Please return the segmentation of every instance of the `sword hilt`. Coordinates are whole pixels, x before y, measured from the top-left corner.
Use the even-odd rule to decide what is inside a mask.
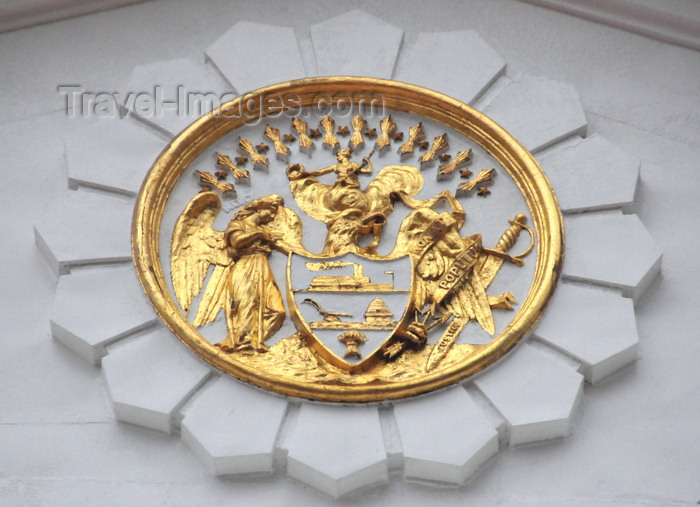
[[[510,225],[503,234],[496,245],[495,250],[499,250],[505,253],[509,251],[515,244],[522,230],[527,230],[531,239],[530,244],[524,253],[516,256],[512,256],[513,259],[520,259],[530,253],[530,252],[534,246],[534,235],[532,229],[526,225],[527,217],[523,214],[517,214],[513,220],[509,220]]]

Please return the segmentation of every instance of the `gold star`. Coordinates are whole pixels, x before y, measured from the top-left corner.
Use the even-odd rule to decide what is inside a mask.
[[[237,165],[245,165],[247,162],[247,157],[243,156],[237,156],[235,160]]]
[[[418,144],[420,150],[427,150],[429,146],[429,141],[425,140],[421,140],[423,141],[419,141]]]
[[[373,139],[377,137],[376,128],[372,128],[366,130],[365,134],[368,138]]]
[[[258,153],[265,153],[269,150],[269,146],[268,146],[263,143],[261,143],[256,146]]]
[[[215,173],[216,177],[220,180],[222,180],[226,178],[227,176],[227,172],[224,170],[217,170]]]
[[[297,140],[296,139],[293,135],[289,134],[284,134],[283,137],[283,141],[287,143],[292,143]]]
[[[395,142],[398,142],[403,140],[403,136],[404,136],[403,132],[396,132],[393,134],[393,138]]]
[[[317,139],[317,138],[321,137],[322,133],[321,135],[320,129],[312,129],[314,128],[310,129],[309,137],[313,139]]]
[[[441,162],[446,162],[450,160],[452,156],[446,153],[445,153],[438,155],[438,157]]]
[[[216,177],[209,172],[196,170],[199,175],[200,179],[200,185],[204,187],[210,186],[215,188],[223,194],[234,191],[235,187],[231,183],[218,181]]]
[[[483,196],[484,197],[490,194],[491,193],[489,189],[487,187],[483,186],[479,187],[477,192],[479,196]]]
[[[460,170],[460,177],[463,178],[469,178],[474,173],[468,169],[465,168]]]
[[[225,167],[229,169],[233,174],[236,179],[243,177],[245,178],[249,177],[249,173],[244,169],[237,167],[233,162],[228,155],[223,154],[216,152],[217,160],[217,165]],[[262,157],[262,155],[256,154],[252,149],[252,145],[250,145],[250,151],[258,157]],[[216,172],[218,179],[222,179],[219,172]],[[245,157],[238,157],[239,159],[243,158],[245,162]],[[225,170],[223,173],[225,179]],[[248,147],[247,143],[245,146]]]
[[[348,127],[346,126],[340,126],[337,131],[337,134],[342,136],[346,136],[350,134]]]

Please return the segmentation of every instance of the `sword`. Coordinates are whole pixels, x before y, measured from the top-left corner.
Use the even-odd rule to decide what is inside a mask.
[[[527,217],[523,214],[517,214],[513,220],[509,220],[510,225],[503,234],[497,243],[496,247],[492,250],[488,249],[484,249],[485,253],[493,254],[484,258],[481,264],[475,267],[475,271],[478,271],[483,281],[485,289],[492,282],[505,259],[519,266],[523,265],[522,258],[529,254],[534,246],[534,234],[531,228],[526,225],[527,221]],[[511,256],[507,253],[513,246],[517,240],[522,230],[528,231],[531,240],[529,246],[523,253],[516,256]]]

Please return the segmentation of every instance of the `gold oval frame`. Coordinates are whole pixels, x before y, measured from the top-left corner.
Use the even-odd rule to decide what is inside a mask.
[[[372,402],[409,397],[448,386],[482,371],[502,357],[530,332],[540,318],[554,292],[563,260],[563,221],[556,197],[548,180],[532,155],[495,122],[467,105],[435,91],[395,81],[360,77],[322,77],[290,81],[262,88],[237,98],[200,118],[183,131],[163,150],[145,178],[136,203],[132,224],[132,253],[138,276],[157,313],[181,341],[198,356],[216,368],[250,384],[284,395],[331,402]],[[176,182],[196,157],[225,134],[262,117],[280,113],[281,108],[314,106],[319,94],[346,94],[357,105],[369,96],[382,96],[384,108],[420,115],[448,126],[476,142],[500,163],[514,180],[525,198],[531,214],[537,238],[537,257],[534,276],[527,297],[511,321],[497,337],[463,362],[421,377],[383,385],[329,385],[277,377],[272,373],[258,371],[208,343],[180,312],[166,285],[159,253],[160,224],[163,211]],[[290,105],[277,98],[294,97]]]

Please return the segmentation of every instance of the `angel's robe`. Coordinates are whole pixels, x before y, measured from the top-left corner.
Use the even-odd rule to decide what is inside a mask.
[[[259,238],[250,243],[244,239],[257,232],[261,232],[261,228],[241,220],[234,220],[229,224],[226,233],[229,252],[237,258],[230,269],[228,281],[227,299],[224,308],[227,322],[228,336],[220,344],[239,350],[251,349],[258,351],[267,351],[266,340],[280,329],[285,317],[285,311],[281,293],[276,283],[268,261],[271,250],[271,243],[269,239]]]

